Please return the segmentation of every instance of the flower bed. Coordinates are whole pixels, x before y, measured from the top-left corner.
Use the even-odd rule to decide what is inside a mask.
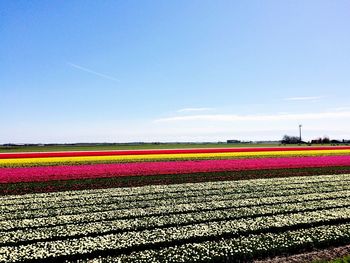
[[[267,151],[235,152],[202,153],[200,153],[155,154],[137,155],[123,155],[101,156],[56,157],[36,158],[20,158],[0,159],[0,167],[21,167],[42,166],[65,165],[92,164],[105,163],[116,163],[139,162],[153,162],[170,161],[193,160],[211,160],[234,159],[255,158],[290,157],[326,156],[350,155],[350,149],[336,149],[331,150],[302,150],[280,151]]]
[[[246,170],[271,169],[314,167],[350,166],[350,156],[321,156],[317,157],[301,157],[279,158],[236,159],[230,160],[183,161],[165,162],[121,163],[123,164],[106,164],[67,166],[39,167],[11,168],[0,168],[0,183],[30,182],[35,181],[63,180],[76,179],[96,178],[101,177],[136,176],[141,176],[169,174],[175,174],[207,172],[233,171]]]
[[[125,155],[139,155],[162,154],[179,154],[202,153],[217,153],[240,152],[249,152],[282,151],[297,151],[320,150],[350,150],[350,146],[326,146],[322,147],[270,147],[248,148],[214,148],[200,149],[202,148],[194,149],[175,149],[153,150],[127,150],[105,151],[82,151],[50,152],[44,152],[4,153],[0,153],[0,159],[21,158],[35,158],[58,157],[63,157],[86,156],[102,156]]]
[[[294,253],[306,248],[325,247],[332,245],[340,245],[350,241],[350,214],[349,187],[350,175],[339,175],[265,179],[194,184],[170,185],[115,189],[76,191],[56,193],[31,194],[24,196],[14,196],[0,197],[2,213],[0,223],[0,262],[61,262],[79,260],[86,263],[95,258],[96,262],[148,262],[189,262],[191,258],[199,262],[224,262],[229,259],[234,262],[287,253]]]

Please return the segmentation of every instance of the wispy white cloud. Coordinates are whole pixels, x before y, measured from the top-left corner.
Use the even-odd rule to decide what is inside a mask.
[[[202,108],[186,108],[180,109],[176,112],[194,112],[209,111],[214,110],[214,108],[204,107],[200,107]]]
[[[292,97],[286,98],[283,100],[290,101],[312,101],[319,100],[324,97],[320,96],[307,96],[305,97]]]
[[[350,107],[348,106],[344,106],[346,107],[337,107],[332,109],[332,110],[337,111],[348,111],[349,110],[350,112]]]
[[[88,73],[98,76],[102,78],[108,79],[114,81],[120,82],[120,80],[112,76],[101,73],[84,67],[73,63],[68,62],[67,65],[71,66],[72,67]]]
[[[166,118],[162,118],[154,120],[154,122],[168,122],[191,121],[219,121],[223,122],[246,121],[278,121],[295,120],[299,121],[306,120],[314,120],[331,119],[346,118],[350,118],[350,111],[331,111],[329,112],[307,113],[288,114],[254,115],[245,115],[223,114],[208,114],[184,116],[175,116]]]

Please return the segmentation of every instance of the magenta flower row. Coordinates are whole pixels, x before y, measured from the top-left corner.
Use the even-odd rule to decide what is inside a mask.
[[[28,167],[16,168],[0,168],[0,183],[35,182],[41,181],[81,179],[109,177],[128,176],[141,176],[156,175],[179,174],[228,171],[268,169],[294,168],[313,167],[342,166],[350,166],[350,156],[321,156],[317,157],[303,157],[271,158],[242,159],[222,160],[183,161],[152,162],[130,163],[106,164],[83,165],[69,166]]]

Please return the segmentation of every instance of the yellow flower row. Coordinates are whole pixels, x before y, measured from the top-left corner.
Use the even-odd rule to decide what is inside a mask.
[[[137,155],[125,155],[103,156],[94,156],[72,157],[57,157],[35,158],[2,159],[0,159],[0,166],[3,167],[26,166],[35,166],[53,164],[62,164],[67,163],[71,164],[105,162],[135,162],[139,161],[166,160],[198,159],[233,158],[248,158],[271,157],[305,156],[335,155],[345,155],[350,154],[350,149],[338,149],[334,150],[315,150],[283,151],[275,151],[253,152],[237,152],[215,153],[197,153],[175,154],[159,154]]]

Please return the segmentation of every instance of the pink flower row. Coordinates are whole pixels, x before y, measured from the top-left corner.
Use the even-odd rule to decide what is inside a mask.
[[[243,159],[221,160],[186,161],[127,163],[66,166],[32,167],[14,168],[0,168],[0,183],[32,182],[56,180],[84,179],[91,178],[116,177],[121,176],[142,176],[155,175],[178,174],[209,172],[215,172],[245,170],[270,169],[292,168],[315,167],[340,166],[350,166],[350,156],[321,156],[319,157],[300,157]]]

